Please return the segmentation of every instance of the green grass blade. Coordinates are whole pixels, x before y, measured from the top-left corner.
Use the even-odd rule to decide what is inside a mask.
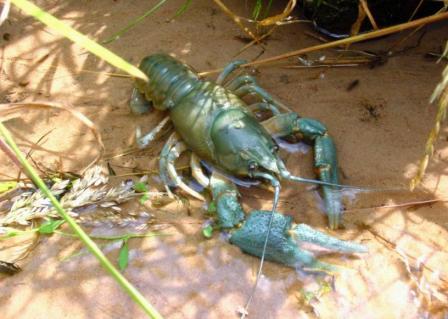
[[[268,17],[269,13],[270,12],[273,1],[274,0],[269,0],[269,2],[265,9],[263,17],[263,19]]]
[[[60,215],[69,225],[79,238],[87,247],[90,251],[98,260],[105,270],[107,270],[114,279],[131,298],[152,318],[160,319],[162,317],[157,311],[145,298],[111,263],[92,240],[75,221],[74,219],[67,214],[62,206],[48,188],[41,178],[37,174],[34,169],[29,163],[19,149],[9,132],[0,121],[0,134],[9,146],[28,175],[42,192],[51,202],[55,209]]]
[[[44,11],[32,3],[26,0],[11,0],[12,3],[25,12],[71,40],[114,66],[126,72],[135,77],[148,81],[147,76],[140,70],[112,52],[90,39],[86,36],[67,25],[50,14]]]
[[[258,18],[261,12],[262,8],[262,0],[257,0],[253,10],[252,15],[253,20],[258,20]]]
[[[126,269],[129,263],[129,253],[128,240],[126,239],[122,241],[122,245],[119,252],[118,263],[119,267],[122,272]]]
[[[191,4],[192,2],[192,0],[186,0],[180,8],[176,11],[174,15],[170,20],[174,19],[180,16],[185,13],[185,12]]]
[[[107,44],[112,42],[116,40],[131,29],[133,28],[147,17],[157,11],[167,0],[161,0],[160,2],[156,4],[156,5],[146,12],[141,16],[132,21],[125,27],[119,31],[117,32],[107,39],[101,42],[103,44]]]

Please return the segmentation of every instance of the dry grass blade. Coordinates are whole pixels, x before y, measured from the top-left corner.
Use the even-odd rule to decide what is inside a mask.
[[[361,26],[364,21],[366,17],[366,12],[363,6],[362,7],[362,3],[359,3],[358,8],[358,16],[356,20],[352,25],[351,28],[351,33],[350,31],[351,36],[353,36],[358,35],[361,28]],[[346,48],[347,50],[350,44],[348,44],[347,43]]]
[[[272,25],[275,25],[282,22],[285,18],[286,19],[295,7],[297,3],[297,0],[289,0],[289,1],[282,13],[277,15],[266,18],[258,22],[257,23],[258,26],[264,27]]]
[[[224,3],[219,0],[213,0],[220,8],[223,12],[227,14],[240,28],[254,40],[258,43],[259,41],[258,37],[254,34],[245,26],[243,24],[241,21],[242,19],[231,11],[228,7],[224,5]]]
[[[332,48],[349,44],[367,40],[376,38],[395,33],[403,30],[410,29],[423,25],[443,20],[448,19],[448,12],[438,14],[434,15],[397,25],[358,35],[346,38],[301,49],[277,56],[256,61],[241,66],[245,67],[266,64],[270,63],[311,52]],[[211,72],[218,72],[222,70],[214,70]]]
[[[71,107],[61,104],[52,102],[24,102],[22,103],[18,103],[0,104],[0,117],[1,121],[6,121],[15,118],[23,116],[23,111],[34,110],[41,110],[58,109],[63,110],[68,112],[85,125],[89,128],[95,137],[97,142],[100,146],[100,150],[98,156],[82,171],[84,171],[93,166],[102,156],[104,152],[105,148],[101,137],[96,127],[93,122],[80,112],[76,110]]]
[[[379,29],[377,24],[369,8],[366,0],[360,0],[360,3],[371,24],[375,31]]]
[[[1,245],[0,252],[0,260],[15,264],[26,258],[34,249],[37,245],[39,241],[39,234],[36,232],[30,232],[14,238],[10,238],[6,241],[1,241],[0,244]],[[17,230],[14,228],[4,227],[0,227],[0,232],[13,232]]]
[[[436,141],[440,131],[441,123],[446,117],[446,112],[448,105],[448,65],[444,70],[442,74],[442,81],[438,84],[433,93],[430,100],[431,103],[438,101],[438,109],[434,126],[431,131],[429,135],[428,139],[426,143],[424,155],[420,161],[418,170],[416,174],[410,183],[410,189],[413,190],[421,181],[424,175],[428,165],[430,157],[431,157],[434,151],[434,145]],[[445,50],[441,57],[442,58],[448,56],[448,42],[447,42]]]

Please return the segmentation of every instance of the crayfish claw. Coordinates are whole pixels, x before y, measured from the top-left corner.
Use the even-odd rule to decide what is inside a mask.
[[[210,183],[213,199],[216,204],[217,213],[220,227],[225,228],[230,228],[234,227],[243,221],[244,217],[244,212],[238,200],[239,193],[235,185],[231,181],[227,180],[215,172],[211,175]]]
[[[349,242],[340,240],[317,231],[303,224],[295,226],[292,225],[292,217],[275,212],[266,249],[265,258],[291,267],[300,267],[308,270],[319,271],[330,273],[338,270],[339,268],[335,266],[321,262],[314,257],[313,254],[301,248],[299,244],[303,241],[310,242],[335,251],[348,253],[361,252],[368,252],[364,246]],[[230,239],[231,243],[239,247],[243,252],[260,257],[262,255],[264,243],[268,229],[271,211],[254,211],[249,216],[243,227],[233,233]]]
[[[305,224],[298,224],[290,229],[290,234],[299,242],[306,242],[318,245],[322,247],[336,252],[347,253],[367,253],[368,249],[363,245],[354,242],[341,240],[316,230]]]

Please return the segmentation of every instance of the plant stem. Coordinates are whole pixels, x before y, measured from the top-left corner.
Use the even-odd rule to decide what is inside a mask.
[[[139,234],[129,233],[129,234],[110,236],[100,236],[90,235],[90,238],[94,239],[103,240],[119,240],[137,238],[155,237],[160,236],[165,236],[162,234],[153,233]],[[77,237],[77,235],[60,231],[55,230],[54,233],[62,236],[73,237]]]
[[[26,173],[33,181],[42,192],[51,202],[55,209],[68,224],[90,251],[98,260],[101,264],[133,300],[152,318],[163,318],[157,311],[145,298],[111,263],[92,240],[73,219],[65,211],[62,206],[35,171],[20,151],[9,132],[4,125],[0,122],[0,133],[17,157]]]

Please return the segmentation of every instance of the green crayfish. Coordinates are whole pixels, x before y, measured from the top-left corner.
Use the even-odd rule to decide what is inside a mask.
[[[204,200],[203,195],[187,186],[175,170],[174,161],[186,150],[192,150],[191,163],[192,175],[200,184],[210,189],[217,212],[217,222],[221,229],[232,229],[230,241],[247,253],[290,266],[300,266],[308,269],[321,270],[332,269],[331,265],[320,262],[309,252],[299,247],[302,242],[310,242],[335,251],[350,253],[367,252],[366,247],[352,242],[343,241],[317,231],[304,224],[293,224],[291,218],[277,212],[276,207],[280,189],[280,180],[321,184],[330,227],[336,229],[341,221],[341,203],[335,145],[325,126],[317,120],[302,118],[258,86],[254,77],[245,74],[230,78],[230,74],[246,62],[241,60],[230,63],[214,82],[203,80],[188,66],[166,54],[154,54],[143,59],[139,68],[150,78],[148,83],[136,79],[130,105],[134,113],[142,114],[150,110],[151,106],[161,111],[168,111],[168,119],[173,123],[175,130],[164,146],[160,158],[160,175],[165,185],[179,187],[196,198]],[[272,136],[285,137],[296,133],[314,144],[314,164],[321,180],[311,180],[292,175],[278,155],[278,147]],[[270,211],[253,211],[245,221],[245,214],[238,201],[239,194],[235,184],[227,176],[269,181],[275,189],[274,208]],[[257,122],[253,111],[268,110],[274,115],[264,122]],[[153,137],[154,131],[142,137],[138,130],[138,144],[144,148]],[[241,99],[250,93],[260,101],[249,106]],[[201,161],[216,168],[208,175],[203,172]],[[281,114],[280,109],[289,111]]]

